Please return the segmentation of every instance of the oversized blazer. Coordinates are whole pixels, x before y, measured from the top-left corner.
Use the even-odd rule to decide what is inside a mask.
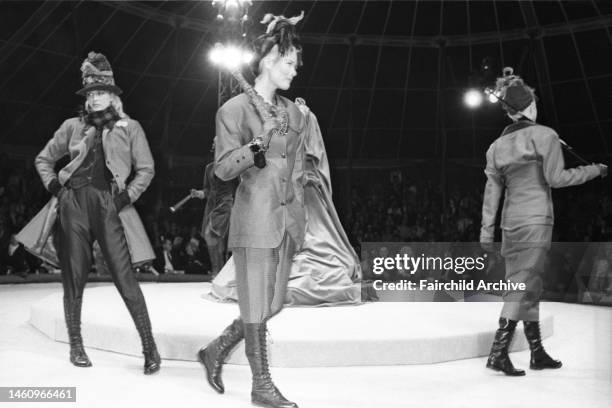
[[[303,243],[305,224],[302,178],[304,167],[304,143],[309,127],[308,122],[295,104],[286,98],[278,96],[279,108],[286,110],[289,118],[287,135],[277,135],[272,137],[266,156],[266,166],[260,169],[254,166],[254,154],[247,145],[254,137],[262,134],[263,122],[246,94],[240,94],[226,102],[217,112],[216,119],[215,159],[216,163],[215,174],[224,181],[239,177],[239,184],[236,192],[230,220],[228,247],[275,248],[279,246],[286,233],[294,239],[298,247]]]

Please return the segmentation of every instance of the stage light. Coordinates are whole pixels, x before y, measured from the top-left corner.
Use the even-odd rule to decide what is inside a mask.
[[[254,56],[253,53],[252,53],[248,51],[244,51],[242,54],[242,62],[245,64],[250,64],[253,59]]]
[[[209,58],[212,63],[223,67],[232,70],[239,68],[242,64],[249,64],[253,58],[253,54],[237,46],[231,45],[225,46],[219,43],[218,42],[209,53]]]
[[[473,89],[468,91],[464,94],[464,102],[467,106],[471,108],[475,108],[481,105],[483,100],[483,96],[481,92],[477,90]]]
[[[491,103],[497,103],[500,99],[500,95],[490,88],[485,88],[484,92],[487,96],[488,101]]]
[[[241,65],[242,61],[242,50],[236,47],[231,46],[226,48],[223,58],[222,64],[226,66],[227,68],[232,69],[236,69]]]
[[[209,52],[209,58],[213,64],[217,65],[221,64],[223,57],[223,48],[220,44],[216,44],[214,48]]]
[[[218,14],[216,19],[221,20],[237,21],[243,19],[248,13],[249,8],[252,4],[252,0],[213,0],[212,3],[213,7],[217,8]]]

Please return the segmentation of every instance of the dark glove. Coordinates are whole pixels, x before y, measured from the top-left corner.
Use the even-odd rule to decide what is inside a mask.
[[[114,199],[115,209],[116,207],[117,212],[119,212],[125,207],[130,204],[131,204],[131,200],[126,190],[125,190],[115,196]]]
[[[266,166],[265,149],[263,144],[261,140],[252,141],[249,145],[250,150],[254,153],[254,165],[258,168],[263,168]]]
[[[254,165],[258,168],[260,169],[266,167],[266,163],[265,152],[261,151],[254,153]]]
[[[47,187],[48,191],[56,197],[58,197],[60,190],[61,192],[62,186],[59,181],[56,178],[51,181]]]

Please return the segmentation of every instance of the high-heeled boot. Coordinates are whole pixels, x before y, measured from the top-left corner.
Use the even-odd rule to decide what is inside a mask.
[[[495,337],[486,366],[486,367],[496,371],[500,371],[509,376],[521,376],[525,375],[525,370],[515,369],[509,357],[508,351],[517,323],[517,321],[500,317],[499,322],[499,328],[496,333]]]
[[[84,349],[81,333],[81,317],[82,299],[77,299],[70,301],[64,297],[64,309],[70,347],[70,360],[72,364],[78,367],[91,367],[92,364]]]
[[[219,393],[224,393],[224,385],[221,377],[223,364],[225,359],[229,353],[244,337],[244,327],[241,319],[236,319],[223,331],[221,335],[206,346],[206,347],[199,350],[198,355],[199,360],[204,366],[208,383],[212,386],[213,389]]]
[[[549,356],[544,349],[542,344],[539,321],[523,321],[525,335],[528,341],[531,353],[530,364],[530,369],[538,370],[547,369],[556,369],[562,367],[562,362],[554,359]]]
[[[133,306],[130,311],[138,332],[141,338],[144,360],[144,374],[147,375],[153,374],[159,371],[161,367],[161,358],[158,351],[153,337],[151,325],[146,304]]]
[[[244,323],[244,329],[246,354],[252,373],[252,385],[251,400],[253,404],[264,407],[271,408],[298,408],[297,404],[290,401],[285,398],[276,387],[272,381],[269,370],[267,358],[266,329],[266,322],[261,323]]]

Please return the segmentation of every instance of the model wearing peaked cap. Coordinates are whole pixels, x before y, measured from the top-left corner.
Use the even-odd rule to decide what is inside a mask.
[[[502,254],[505,259],[507,281],[526,283],[526,291],[510,291],[504,293],[504,303],[495,337],[487,363],[488,368],[513,376],[525,375],[525,371],[514,368],[507,354],[518,321],[522,320],[531,352],[530,369],[560,368],[562,364],[548,355],[542,345],[539,323],[539,302],[542,289],[543,268],[551,241],[554,220],[551,189],[579,185],[598,176],[606,177],[607,165],[593,164],[565,170],[560,138],[554,130],[536,123],[537,114],[536,99],[533,89],[526,85],[521,78],[513,74],[512,68],[504,68],[504,77],[498,78],[495,94],[498,95],[507,114],[513,121],[487,151],[485,172],[487,179],[483,200],[480,242],[486,247],[493,242],[496,216],[502,192],[505,196],[501,219],[502,237]]]

